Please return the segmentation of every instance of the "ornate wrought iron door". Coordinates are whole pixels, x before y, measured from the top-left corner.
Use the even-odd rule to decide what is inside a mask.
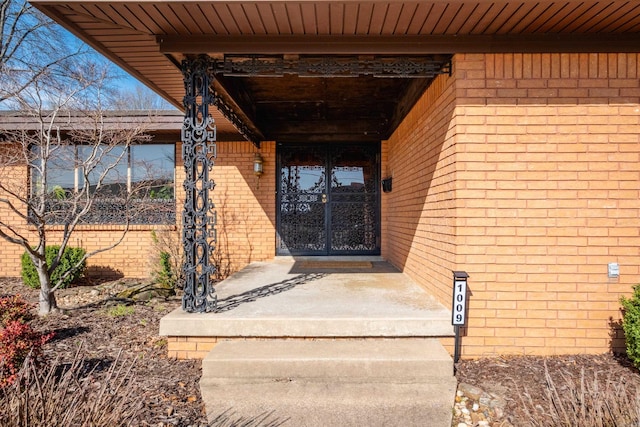
[[[366,254],[379,254],[379,144],[335,144],[331,145],[279,145],[278,160],[278,254],[309,255]]]

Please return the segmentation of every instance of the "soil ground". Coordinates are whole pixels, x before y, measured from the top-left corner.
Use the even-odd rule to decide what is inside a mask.
[[[83,286],[60,290],[56,294],[59,305],[64,312],[35,319],[31,326],[44,333],[55,332],[53,339],[44,346],[44,354],[50,360],[61,364],[73,362],[77,352],[88,361],[97,364],[109,365],[119,357],[127,361],[136,360],[134,367],[135,380],[132,386],[138,388],[134,394],[144,405],[135,426],[182,426],[207,424],[198,384],[200,377],[200,362],[171,359],[167,357],[166,340],[158,335],[159,319],[181,304],[178,298],[127,305],[122,301],[112,299],[93,286]],[[0,279],[0,295],[19,294],[35,304],[39,293],[23,285],[20,279],[6,279]],[[75,307],[66,306],[65,301],[77,301],[82,304]]]
[[[464,383],[477,387],[505,403],[501,415],[489,417],[491,427],[530,426],[594,427],[598,426],[635,427],[640,426],[640,373],[625,356],[608,353],[597,355],[569,355],[542,357],[538,356],[520,356],[464,360],[457,364],[456,376],[459,384]],[[599,411],[598,406],[603,406],[605,411],[609,410],[615,422],[592,419],[596,417],[604,419]],[[470,408],[475,403],[482,403],[482,398],[470,398],[466,406]],[[564,420],[558,416],[551,416],[556,411],[562,413],[564,409],[570,416]],[[461,417],[454,419],[453,427],[457,427]],[[580,413],[582,408],[586,409],[585,416]]]
[[[158,336],[159,319],[180,305],[179,297],[135,303],[113,299],[107,291],[115,289],[114,284],[87,283],[83,286],[57,291],[57,299],[64,313],[35,319],[32,324],[38,331],[55,333],[55,337],[43,348],[49,360],[59,363],[71,363],[79,352],[87,360],[97,364],[110,364],[120,355],[126,360],[137,360],[134,367],[136,398],[144,403],[135,426],[196,426],[207,425],[198,385],[200,374],[200,362],[170,359],[166,355],[166,340]],[[561,392],[571,398],[572,389],[566,379],[575,380],[580,384],[580,378],[592,378],[600,378],[600,388],[612,384],[617,387],[623,387],[627,396],[635,397],[640,389],[640,374],[623,355],[602,354],[547,357],[513,357],[464,360],[456,365],[457,381],[477,387],[504,401],[504,409],[487,417],[491,426],[521,426],[530,424],[532,407],[545,411],[549,404],[546,372]],[[20,294],[33,303],[37,303],[37,291],[25,287],[19,279],[0,278],[0,295]],[[118,286],[128,286],[127,281],[119,281]],[[454,427],[462,420],[454,418]],[[467,405],[475,403],[472,397]]]

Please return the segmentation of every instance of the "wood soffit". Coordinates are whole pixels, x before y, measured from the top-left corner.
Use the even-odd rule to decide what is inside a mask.
[[[453,54],[459,52],[637,52],[640,45],[640,1],[607,0],[521,1],[457,0],[444,1],[360,0],[307,1],[303,0],[255,1],[234,0],[215,1],[33,0],[35,6],[180,108],[184,92],[182,76],[178,66],[185,55],[205,53],[219,58],[225,54],[410,55]],[[365,134],[380,132],[381,126],[374,121],[387,122],[393,127],[399,113],[406,110],[430,79],[318,78],[302,79],[294,75],[283,78],[226,78],[219,83],[266,137],[284,140],[324,140],[333,131],[336,139],[356,139]],[[376,104],[388,105],[349,123],[328,117],[355,111],[365,114],[367,107]],[[215,113],[220,138],[238,139],[239,135],[225,118]],[[298,99],[293,95],[299,91],[309,94],[309,99]],[[377,134],[372,140],[384,138],[386,134]],[[320,128],[323,134],[313,133]]]

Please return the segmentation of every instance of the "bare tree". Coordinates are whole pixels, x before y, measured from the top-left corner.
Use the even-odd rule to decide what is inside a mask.
[[[89,257],[113,248],[123,240],[131,223],[150,210],[157,216],[162,207],[150,200],[163,184],[161,179],[140,179],[135,182],[128,180],[126,166],[129,146],[150,140],[144,132],[154,118],[149,116],[121,117],[102,108],[102,84],[105,74],[97,67],[83,66],[83,70],[76,70],[74,84],[61,87],[43,87],[37,79],[19,96],[13,98],[21,107],[19,112],[22,122],[14,122],[14,129],[3,129],[0,156],[0,209],[7,213],[0,214],[0,237],[11,243],[21,246],[28,254],[36,268],[40,282],[39,312],[44,315],[57,309],[55,292],[67,277]],[[57,268],[74,232],[80,224],[104,221],[105,215],[122,225],[120,235],[103,247],[86,253],[83,259],[62,274],[56,284],[51,281],[52,273]],[[60,248],[53,262],[46,262],[45,249],[52,239]],[[68,185],[60,186],[54,176],[66,173]],[[170,203],[165,205],[170,209],[175,207]]]
[[[81,224],[103,222],[107,213],[108,221],[122,224],[121,234],[103,247],[86,253],[86,258],[114,247],[123,240],[130,224],[149,210],[157,218],[165,207],[175,215],[175,202],[159,198],[171,199],[173,188],[155,174],[146,179],[139,174],[134,182],[121,165],[129,160],[129,146],[148,140],[143,131],[152,119],[139,114],[125,119],[106,109],[126,105],[117,101],[118,97],[129,96],[106,84],[116,76],[112,65],[67,33],[24,0],[0,0],[0,104],[4,118],[10,117],[9,109],[16,111],[18,120],[0,130],[0,237],[23,248],[34,263],[40,280],[40,313],[45,314],[57,309],[55,292],[69,275],[83,263],[84,259],[73,266],[54,284],[51,279],[73,234]],[[54,260],[48,263],[45,255],[48,244],[59,244],[60,248]],[[63,186],[55,174],[61,174],[67,181]]]
[[[147,87],[139,83],[137,83],[132,86],[115,94],[115,98],[112,104],[112,108],[119,110],[149,110],[154,111],[175,109],[174,106]]]
[[[31,88],[36,81],[53,86],[67,81],[69,69],[77,64],[78,58],[89,53],[91,49],[77,41],[60,27],[29,4],[27,0],[0,0],[0,103],[11,101],[14,97]]]

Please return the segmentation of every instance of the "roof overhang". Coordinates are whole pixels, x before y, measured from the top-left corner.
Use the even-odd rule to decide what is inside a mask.
[[[189,36],[161,35],[155,38],[162,53],[176,57],[187,54],[208,53],[214,55],[226,52],[237,54],[295,54],[328,55],[360,54],[393,55],[419,55],[463,53],[545,53],[636,52],[640,51],[640,33],[623,35],[617,34],[518,34],[496,35],[401,35],[395,36],[375,35],[371,36],[359,35],[325,35],[269,36],[263,35],[217,36],[213,37],[200,35]]]
[[[115,110],[101,112],[101,125],[105,130],[124,129],[137,129],[150,136],[149,143],[175,143],[179,141],[184,116],[181,112],[172,110],[143,111],[139,110],[129,111]],[[95,130],[95,118],[78,111],[62,111],[52,112],[42,111],[43,117],[36,119],[31,115],[22,111],[0,111],[0,143],[15,142],[12,138],[6,138],[11,135],[14,137],[22,132],[36,132],[41,130],[42,121],[52,124],[64,134],[72,131],[85,130]]]
[[[457,52],[640,52],[640,2],[617,0],[512,1],[468,0],[433,1],[374,0],[336,0],[318,1],[296,0],[157,1],[141,0],[33,0],[35,6],[180,108],[184,92],[180,63],[186,56],[204,54],[220,59],[230,55],[278,55],[283,58],[312,56],[337,57],[352,55],[366,59],[381,56],[422,56],[428,59]],[[327,134],[337,139],[357,138],[373,130],[376,121],[387,120],[386,134],[429,82],[429,78],[378,79],[365,75],[346,83],[332,77],[318,77],[307,79],[291,75],[278,78],[254,76],[235,77],[221,74],[218,87],[235,110],[260,134],[269,139],[327,140]],[[366,107],[386,102],[386,108],[374,111],[352,135],[344,127],[348,122],[339,123],[325,113],[330,110],[340,111],[359,105],[353,112],[364,114]],[[238,139],[239,133],[222,114],[215,113],[219,139]],[[309,94],[307,100],[288,96],[295,91]],[[300,121],[305,114],[318,120]],[[378,134],[374,138],[382,139],[386,135]]]

